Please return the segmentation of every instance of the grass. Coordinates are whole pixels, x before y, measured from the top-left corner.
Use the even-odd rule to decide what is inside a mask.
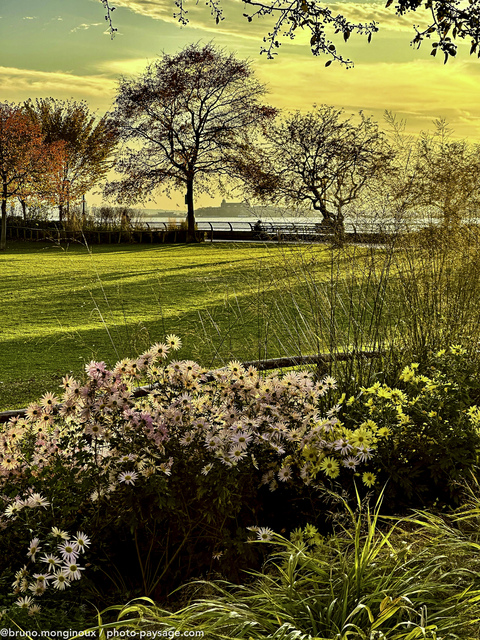
[[[207,366],[221,365],[227,357],[253,358],[260,357],[258,342],[259,320],[269,305],[267,298],[272,295],[272,282],[265,282],[260,275],[260,268],[266,263],[273,266],[278,247],[224,244],[187,246],[183,245],[135,245],[97,246],[90,250],[78,244],[67,248],[41,243],[11,243],[8,250],[0,254],[2,317],[0,367],[0,409],[21,407],[58,385],[62,375],[71,371],[77,374],[90,359],[97,358],[113,363],[122,357],[132,356],[169,333],[180,334],[184,342],[182,357],[198,359]]]
[[[231,359],[248,360],[325,352],[386,349],[395,344],[404,361],[418,360],[428,351],[462,341],[473,346],[480,338],[480,326],[476,320],[480,311],[480,242],[469,230],[452,238],[422,236],[416,244],[398,242],[387,248],[366,248],[351,246],[337,249],[322,245],[274,245],[222,243],[193,245],[102,245],[89,249],[79,244],[63,247],[47,243],[12,243],[0,256],[0,299],[2,303],[0,369],[0,410],[22,407],[57,387],[65,373],[79,374],[88,360],[101,359],[111,365],[123,357],[134,356],[169,333],[179,334],[184,343],[180,358],[193,359],[210,368],[221,366]],[[331,372],[342,382],[367,383],[375,373],[373,361],[355,360]]]

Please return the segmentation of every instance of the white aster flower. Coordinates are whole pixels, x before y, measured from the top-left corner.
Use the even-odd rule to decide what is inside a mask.
[[[262,541],[267,541],[271,540],[272,536],[273,536],[274,532],[273,530],[267,527],[261,527],[263,528],[258,528],[257,535],[258,539]]]
[[[16,516],[21,510],[25,505],[19,501],[15,501],[15,502],[9,505],[6,509],[4,513],[5,516],[10,518]]]
[[[79,549],[76,542],[67,541],[57,547],[62,556],[65,562],[74,562],[78,557],[79,553]]]
[[[33,538],[35,539],[32,539],[29,545],[29,550],[26,554],[33,560],[35,560],[35,556],[38,551],[39,551],[40,547],[40,540],[37,538]]]
[[[38,493],[34,493],[30,496],[29,496],[26,502],[26,506],[30,508],[40,507],[47,508],[51,503],[48,501]]]
[[[74,562],[72,562],[62,568],[62,572],[68,580],[81,580],[81,575],[80,571],[84,571],[84,568],[79,566]]]
[[[62,571],[58,571],[58,572],[54,574],[54,580],[53,585],[56,589],[61,590],[65,590],[67,586],[68,587],[70,586],[70,582],[68,580],[66,576]]]
[[[278,477],[280,481],[285,482],[291,479],[292,477],[292,470],[290,466],[289,465],[285,465],[280,469],[278,473]]]
[[[68,540],[70,535],[66,532],[61,530],[56,527],[52,527],[51,532],[51,534],[55,537],[60,538],[64,540]]]
[[[49,570],[52,571],[61,564],[61,562],[60,558],[54,555],[50,554],[46,554],[41,558],[41,562],[48,564]]]
[[[33,603],[32,599],[30,596],[26,596],[22,598],[20,598],[14,603],[18,606],[23,609],[28,609]]]
[[[121,483],[134,485],[135,484],[135,480],[138,478],[138,474],[134,471],[125,471],[121,473],[120,473],[118,477],[118,481]]]
[[[84,552],[86,548],[90,546],[91,542],[89,538],[82,532],[77,532],[77,534],[75,538],[74,536],[74,541],[77,547],[80,552]]]

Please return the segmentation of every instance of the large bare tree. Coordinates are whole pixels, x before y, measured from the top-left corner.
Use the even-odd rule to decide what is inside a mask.
[[[189,46],[174,56],[166,55],[148,67],[144,73],[135,78],[121,80],[117,96],[114,117],[116,128],[123,142],[123,147],[116,163],[116,171],[121,174],[121,179],[108,184],[105,192],[107,197],[116,196],[119,202],[133,203],[143,201],[161,187],[168,195],[171,189],[182,189],[186,194],[188,232],[187,241],[195,241],[194,190],[207,193],[218,179],[228,178],[230,164],[251,131],[266,124],[276,113],[273,108],[261,104],[260,99],[267,90],[254,76],[249,63],[216,49],[211,43],[201,47],[195,44]]]

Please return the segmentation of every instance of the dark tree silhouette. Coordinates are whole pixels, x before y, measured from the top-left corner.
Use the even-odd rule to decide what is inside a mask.
[[[39,126],[47,144],[60,141],[64,143],[63,161],[54,181],[51,181],[51,193],[59,209],[59,220],[63,220],[65,209],[69,210],[69,203],[77,201],[104,177],[112,165],[111,157],[117,142],[117,134],[108,114],[97,120],[86,102],[64,101],[51,98],[25,102],[25,110]]]
[[[305,114],[296,112],[285,117],[265,130],[263,143],[257,148],[246,148],[237,165],[237,174],[244,179],[246,193],[261,200],[297,206],[302,205],[310,206],[321,214],[325,223],[339,236],[343,235],[345,207],[355,201],[366,187],[382,173],[386,171],[393,154],[384,134],[380,132],[377,123],[360,113],[360,122],[356,124],[349,118],[345,118],[343,111],[327,105],[323,105]]]
[[[244,0],[244,6],[247,12],[242,15],[250,22],[256,17],[273,16],[273,25],[264,40],[265,45],[260,50],[272,59],[280,45],[280,37],[294,38],[299,29],[311,32],[310,45],[313,55],[325,54],[330,57],[325,66],[336,60],[348,66],[353,66],[352,62],[339,53],[331,38],[340,33],[346,42],[353,32],[366,36],[369,43],[373,34],[379,30],[377,22],[373,21],[365,23],[353,22],[337,10],[336,6],[331,8],[326,4],[318,0]],[[432,41],[431,55],[435,56],[438,50],[443,53],[445,62],[457,53],[456,39],[465,40],[470,46],[470,54],[475,54],[480,58],[480,0],[468,0],[468,4],[462,0],[396,0],[394,7],[396,14],[400,17],[410,12],[415,12],[419,9],[426,10],[421,16],[415,15],[411,22],[424,21],[422,26],[411,25],[416,34],[411,41],[412,45],[418,48],[426,38]],[[173,0],[173,14],[181,24],[188,24],[188,0]],[[217,24],[224,19],[221,0],[205,0]],[[101,0],[106,10],[105,18],[108,23],[112,38],[116,30],[112,21],[112,13],[115,8],[111,0]],[[391,7],[393,0],[387,0],[385,7]]]
[[[209,192],[213,180],[228,178],[230,165],[251,131],[266,124],[276,113],[273,108],[260,104],[259,100],[266,92],[265,87],[255,79],[248,62],[236,59],[232,54],[226,55],[209,44],[203,47],[192,45],[173,56],[165,55],[136,79],[122,79],[116,100],[115,125],[125,145],[116,162],[116,170],[124,177],[106,186],[106,197],[116,196],[119,202],[132,203],[142,201],[160,187],[168,194],[172,188],[186,190],[188,241],[195,241],[194,191]]]

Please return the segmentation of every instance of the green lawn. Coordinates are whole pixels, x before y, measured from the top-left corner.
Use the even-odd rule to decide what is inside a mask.
[[[283,319],[278,318],[281,289],[288,285],[299,287],[286,269],[284,249],[275,245],[266,247],[259,244],[143,245],[94,246],[89,250],[82,246],[59,247],[46,243],[11,243],[7,251],[0,254],[0,298],[2,306],[0,369],[0,409],[21,407],[47,391],[56,389],[64,374],[71,371],[78,374],[89,359],[101,359],[113,364],[122,357],[135,355],[170,332],[180,335],[185,345],[179,357],[196,359],[208,367],[220,365],[230,358],[248,359],[288,354],[291,319],[282,311]],[[272,323],[275,316],[279,331],[272,333]],[[319,256],[328,250],[319,246],[314,251]],[[270,344],[270,335],[277,338]]]

